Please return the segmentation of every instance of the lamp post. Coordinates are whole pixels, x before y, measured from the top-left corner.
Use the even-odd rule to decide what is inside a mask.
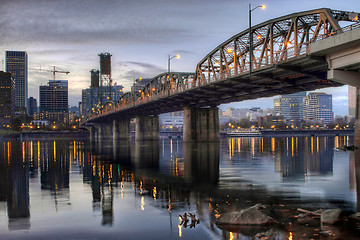
[[[253,11],[260,7],[260,8],[265,9],[265,5],[259,5],[252,9],[251,7],[251,3],[249,3],[249,37],[250,41],[249,48],[249,65],[250,63],[249,72],[250,77],[252,74],[252,66],[253,48],[253,39],[252,34],[251,21],[251,17],[252,11]]]
[[[180,58],[180,54],[179,56],[178,54],[173,56],[169,55],[168,56],[168,74],[170,78],[170,63],[172,59],[176,58]]]
[[[180,58],[180,55],[178,54],[173,56],[169,55],[168,56],[168,76],[170,82],[170,63],[172,59],[176,58]],[[167,80],[167,84],[171,85],[170,84]],[[170,90],[170,86],[168,90],[169,92]]]

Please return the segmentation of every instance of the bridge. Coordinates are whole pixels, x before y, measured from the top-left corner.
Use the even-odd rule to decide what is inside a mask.
[[[129,125],[130,119],[136,118],[136,140],[144,140],[159,139],[159,124],[158,115],[162,113],[184,110],[184,128],[183,135],[184,141],[217,141],[219,137],[218,105],[232,102],[312,90],[321,88],[341,86],[345,84],[358,86],[360,77],[360,22],[358,13],[335,10],[324,8],[296,13],[270,20],[252,27],[250,34],[249,29],[245,30],[223,42],[200,61],[197,65],[194,73],[162,73],[152,79],[144,89],[138,92],[128,92],[115,102],[109,102],[84,120],[82,124],[90,130],[90,139],[111,137],[115,139],[128,138],[130,130]],[[253,38],[252,52],[249,47],[250,38]],[[249,72],[251,61],[253,72]]]

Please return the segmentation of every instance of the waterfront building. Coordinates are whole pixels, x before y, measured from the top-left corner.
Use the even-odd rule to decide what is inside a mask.
[[[224,112],[223,110],[221,117],[227,118],[230,119],[239,120],[248,116],[248,112],[251,111],[247,108],[238,108],[228,107]]]
[[[70,115],[68,112],[68,80],[49,80],[48,84],[43,86],[39,86],[40,105],[40,109],[39,113],[33,115],[35,120],[47,120],[54,121],[58,123],[70,122]]]
[[[263,115],[262,109],[258,107],[252,107],[254,108],[250,108],[246,115],[248,119],[252,122],[256,122],[258,118],[259,117]]]
[[[60,123],[73,123],[75,118],[75,117],[74,113],[55,112],[40,112],[34,114],[34,120],[47,120],[51,122]]]
[[[179,115],[181,116],[171,113],[164,113],[166,114],[161,114],[159,117],[159,122],[160,128],[170,130],[181,130],[183,127],[183,116]]]
[[[320,122],[324,124],[327,124],[333,122],[332,100],[332,95],[324,93],[318,92],[313,92],[308,94],[308,96],[303,98],[304,109],[303,114],[304,112],[304,120],[307,120],[316,122]]]
[[[257,118],[257,123],[258,121],[259,126],[263,126],[267,124],[268,125],[270,126],[275,125],[281,122],[284,122],[284,118],[283,116],[273,115],[268,115],[264,116],[261,116]]]
[[[37,100],[35,98],[31,97],[30,97],[26,100],[28,101],[27,104],[27,112],[28,116],[33,116],[35,112],[36,114],[37,112]]]
[[[118,101],[123,94],[123,86],[121,85],[116,85],[116,84],[110,88],[109,86],[103,86],[102,89],[97,87],[91,87],[87,89],[83,89],[82,92],[82,98],[81,107],[80,111],[82,116],[86,116],[90,114],[93,109],[97,109],[101,107],[101,102],[100,95],[102,95],[102,102],[105,103],[109,101],[111,95],[115,102]]]
[[[47,126],[49,125],[49,121],[47,120],[32,120],[31,122],[34,126],[38,126],[42,127],[43,126]]]
[[[69,112],[73,113],[75,115],[79,115],[79,108],[76,106],[73,106],[69,107]]]
[[[0,71],[0,126],[7,125],[10,123],[11,118],[15,116],[15,82],[11,75],[11,73],[7,72]]]
[[[28,57],[26,51],[6,51],[6,72],[10,72],[15,82],[15,111],[20,112],[26,114],[26,103],[28,95]]]
[[[306,97],[306,92],[300,92],[292,94],[284,95],[283,95],[278,98],[274,99],[274,113],[278,115],[284,116],[284,119],[288,122],[300,122],[303,118],[303,98]]]
[[[67,113],[68,111],[68,81],[66,80],[49,80],[49,84],[42,86],[39,87],[40,105],[40,112],[43,113],[50,113],[54,112]]]

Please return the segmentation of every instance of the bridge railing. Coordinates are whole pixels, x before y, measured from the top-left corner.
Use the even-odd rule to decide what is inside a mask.
[[[329,37],[332,36],[346,32],[350,31],[354,29],[360,28],[360,23],[358,22],[356,23],[355,23],[340,29],[335,31],[328,34],[324,34],[318,35],[316,39],[312,39],[311,43],[312,42],[315,42]]]
[[[289,59],[309,53],[309,42],[305,42],[297,46],[287,46],[286,49],[277,51],[272,54],[268,54],[261,57],[255,57],[253,63],[253,70],[264,68],[283,61],[287,61]],[[230,78],[238,76],[249,71],[249,64],[246,65],[230,67],[221,71],[220,70],[214,74],[212,73],[206,77],[206,81],[197,81],[196,87],[198,87],[210,83],[224,80]]]

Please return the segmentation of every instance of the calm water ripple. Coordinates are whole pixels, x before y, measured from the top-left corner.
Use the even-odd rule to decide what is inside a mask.
[[[245,227],[236,230],[219,228],[214,221],[222,214],[248,207],[260,202],[290,212],[298,207],[311,208],[329,208],[339,207],[346,211],[360,211],[359,190],[360,186],[359,165],[360,160],[355,160],[354,153],[337,151],[336,146],[353,143],[350,137],[292,137],[288,138],[234,138],[224,139],[219,143],[207,143],[189,144],[177,139],[168,139],[157,142],[140,142],[128,141],[110,142],[104,141],[93,143],[81,141],[34,141],[20,142],[16,141],[0,142],[0,239],[204,239],[256,239],[255,234],[266,231],[270,228],[261,229]],[[289,226],[273,228],[275,239],[301,239],[318,238],[325,239],[330,236],[320,236],[315,229],[294,224],[294,220],[289,218]],[[356,239],[359,232],[340,229],[331,229],[331,231],[343,237]],[[181,223],[180,216],[186,213],[196,214],[200,222]]]

